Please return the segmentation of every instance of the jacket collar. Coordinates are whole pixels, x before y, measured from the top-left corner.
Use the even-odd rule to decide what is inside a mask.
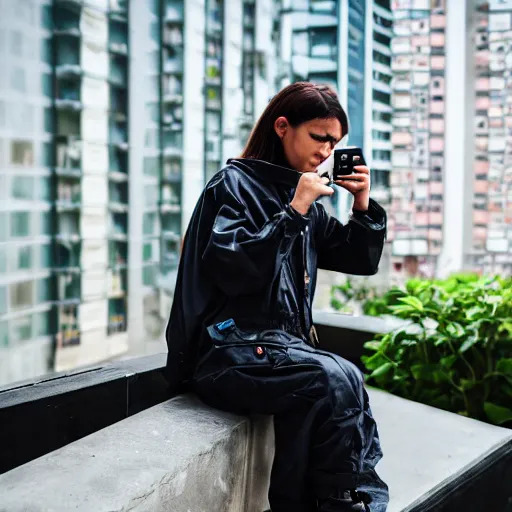
[[[265,161],[254,159],[250,159],[241,158],[237,159],[228,159],[227,164],[234,166],[243,172],[258,180],[262,180],[266,182],[288,185],[289,187],[296,188],[301,175],[298,171],[290,168],[277,165]]]

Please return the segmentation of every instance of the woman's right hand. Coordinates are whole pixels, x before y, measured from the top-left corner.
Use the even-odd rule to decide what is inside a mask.
[[[335,191],[330,187],[326,185],[330,182],[328,178],[321,178],[317,173],[309,172],[304,172],[300,178],[293,198],[290,204],[296,211],[303,215],[306,215],[312,203],[317,200],[319,196],[331,196]]]

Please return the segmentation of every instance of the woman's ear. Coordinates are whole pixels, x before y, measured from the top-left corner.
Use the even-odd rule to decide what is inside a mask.
[[[286,133],[288,129],[289,125],[288,120],[283,116],[279,116],[281,117],[277,118],[274,124],[274,128],[276,133],[281,140],[282,140]]]

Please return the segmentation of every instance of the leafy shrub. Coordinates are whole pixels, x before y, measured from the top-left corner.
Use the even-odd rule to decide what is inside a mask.
[[[364,345],[368,352],[362,359],[369,372],[367,378],[369,383],[403,397],[498,425],[512,427],[512,278],[488,278],[462,274],[453,276],[448,279],[431,281],[416,279],[408,281],[404,289],[394,288],[382,296],[368,299],[363,308],[367,314],[391,314],[409,321],[407,326],[377,337]]]

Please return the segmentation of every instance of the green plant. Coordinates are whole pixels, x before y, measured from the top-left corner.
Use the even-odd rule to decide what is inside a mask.
[[[335,285],[331,287],[331,307],[337,310],[346,312],[351,311],[352,308],[347,303],[353,301],[360,302],[358,303],[374,300],[376,293],[376,289],[372,287],[368,286],[366,282],[361,282],[355,283],[352,278],[347,278],[346,282],[341,285]]]
[[[382,297],[373,299],[364,305],[367,310],[377,314],[388,313],[409,321],[406,327],[377,337],[364,345],[367,351],[362,360],[369,372],[368,382],[397,395],[494,424],[512,427],[512,278],[480,278],[475,275],[456,275],[444,280],[429,281],[416,279],[408,281],[404,289],[394,288]]]

